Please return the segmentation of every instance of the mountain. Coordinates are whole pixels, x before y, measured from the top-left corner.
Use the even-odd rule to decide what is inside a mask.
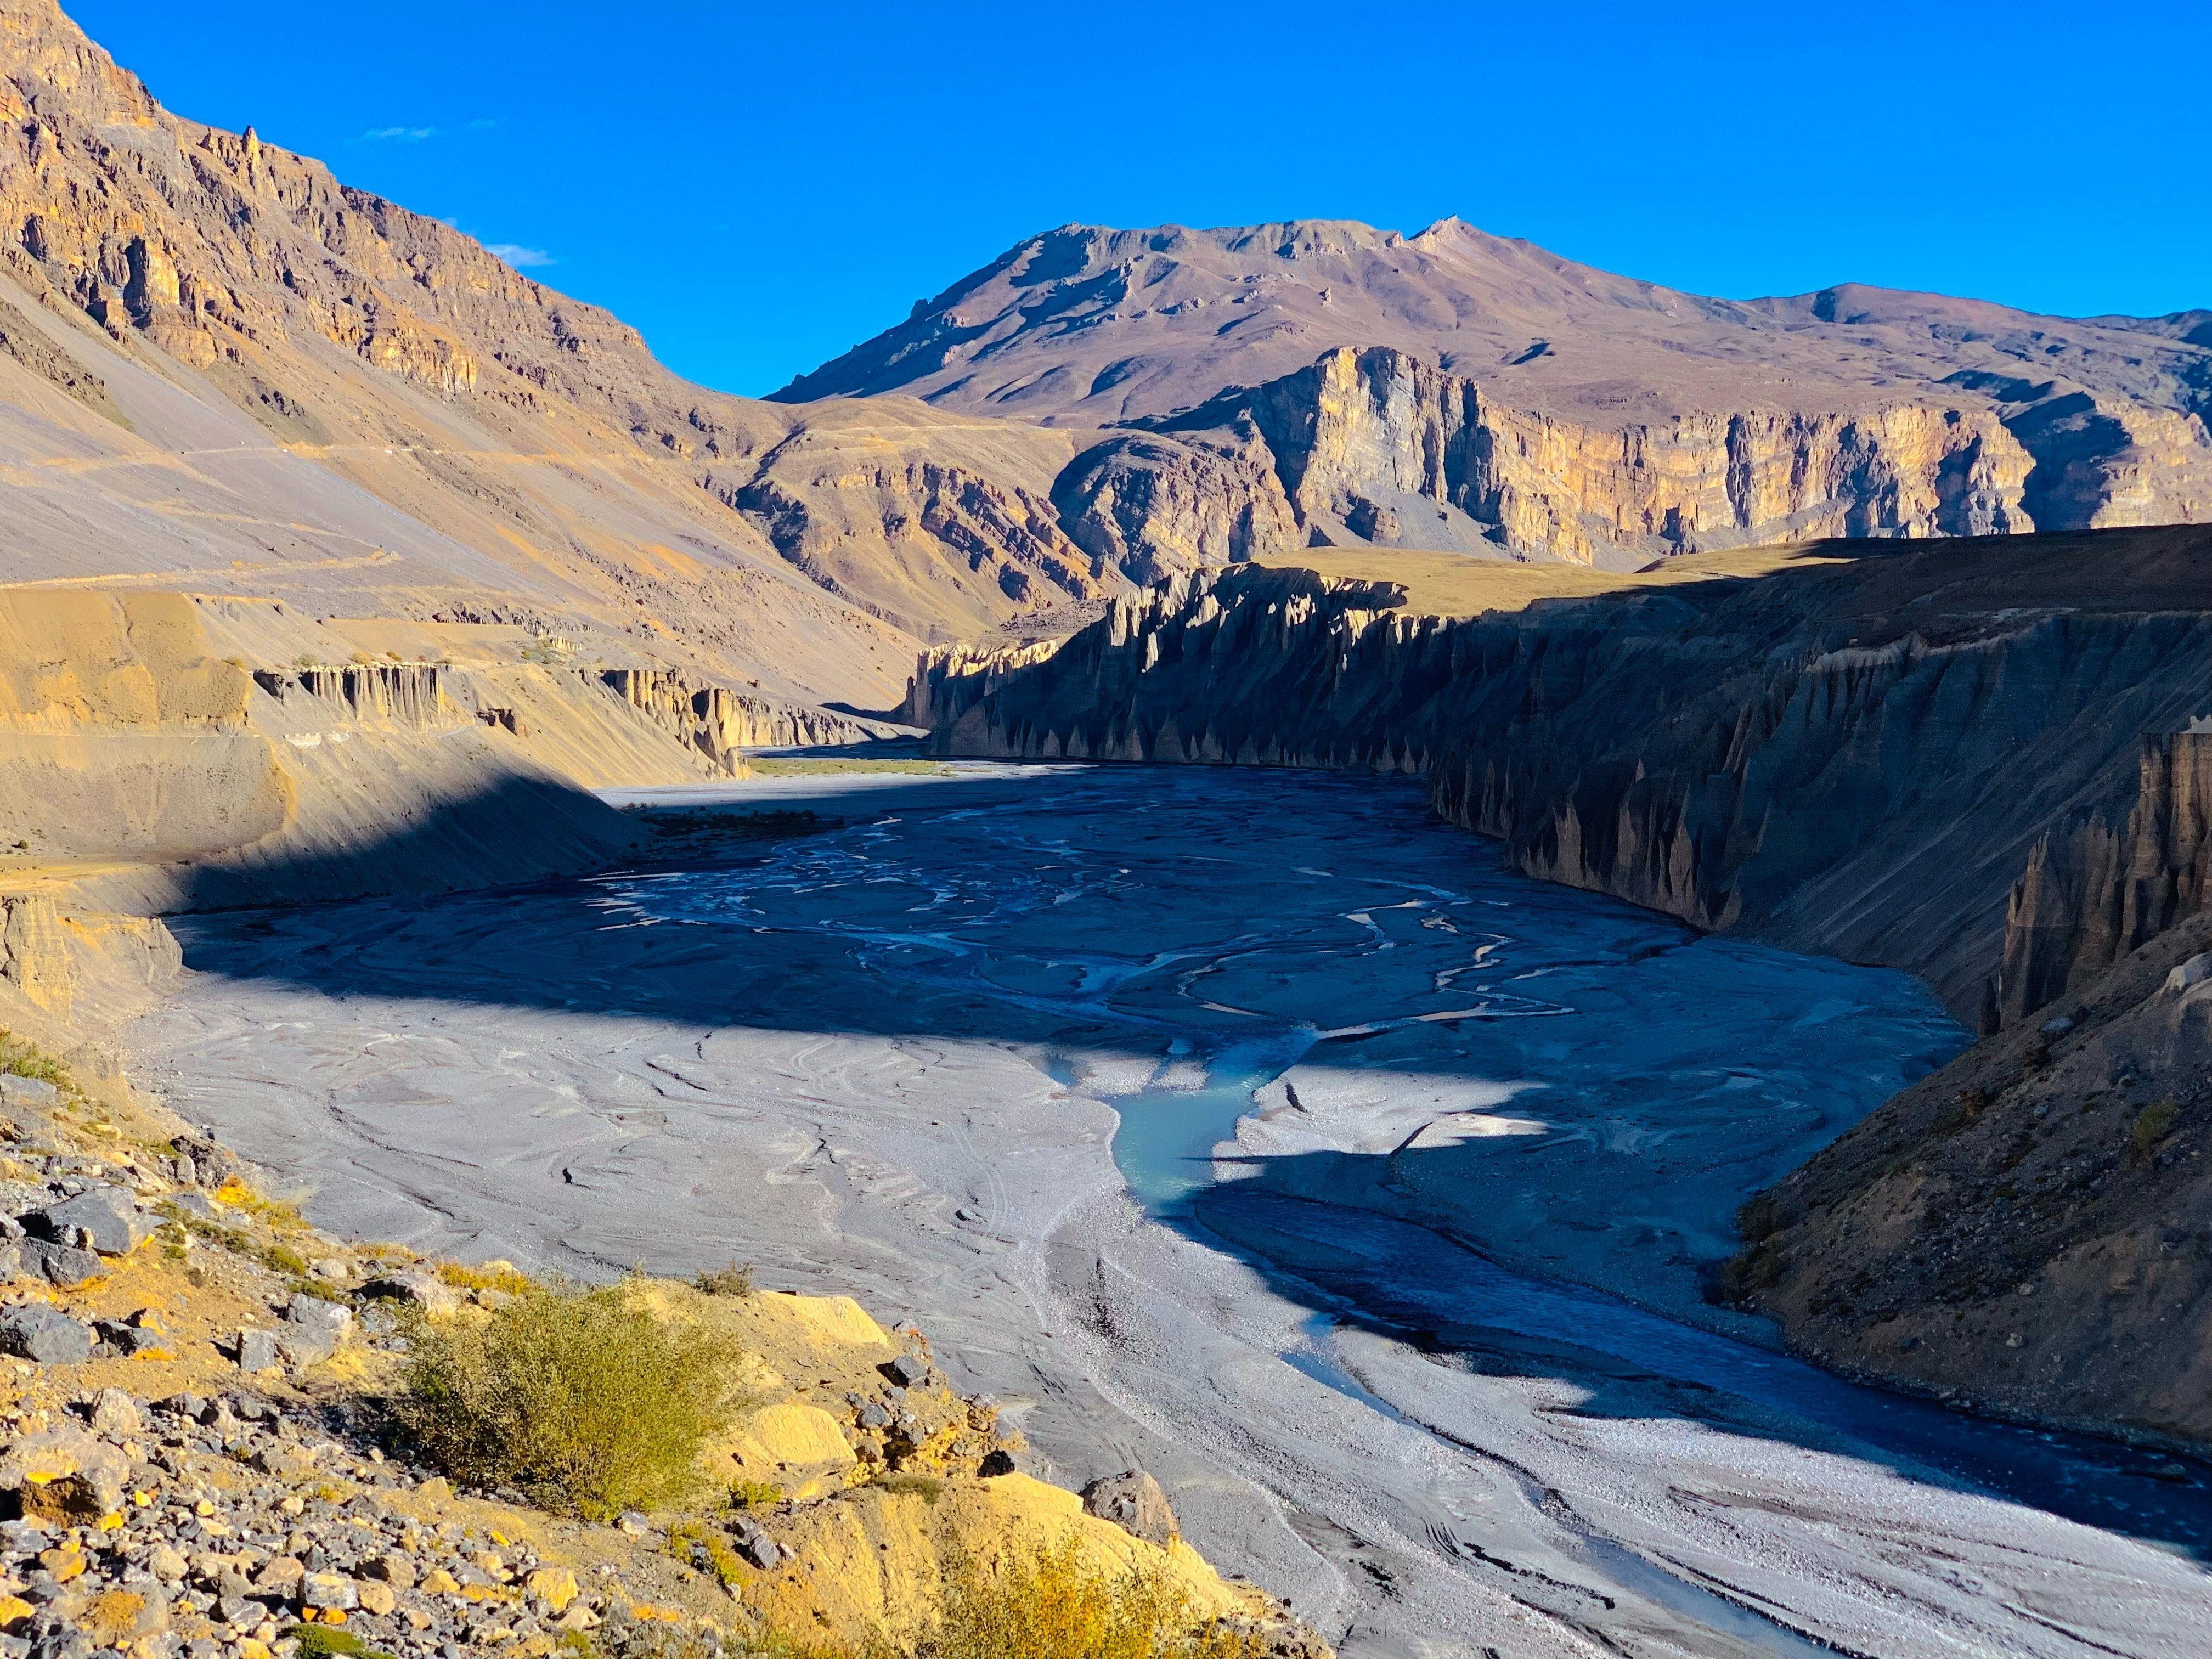
[[[1024,610],[1089,598],[1099,583],[1058,526],[1048,493],[1076,447],[1068,436],[906,403],[792,410],[704,391],[667,372],[628,325],[523,276],[453,228],[341,183],[317,161],[170,114],[47,0],[0,0],[0,454],[11,504],[0,538],[0,581],[149,581],[289,599],[311,613],[507,623],[581,643],[581,658],[678,665],[795,702],[892,701],[921,638],[987,631]]]
[[[916,309],[908,320],[773,394],[778,401],[909,394],[936,406],[1068,425],[1139,426],[1268,465],[1298,540],[1449,548],[1620,563],[1798,536],[1982,534],[2212,518],[2212,315],[2052,319],[1991,304],[1848,284],[1789,298],[1733,302],[1601,272],[1449,218],[1410,238],[1347,222],[1301,222],[1229,229],[1062,228],[1030,239]]]

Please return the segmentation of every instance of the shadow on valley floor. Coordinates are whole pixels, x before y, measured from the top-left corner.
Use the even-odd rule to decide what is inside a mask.
[[[1547,1027],[1542,1000],[1582,998],[1586,1036],[1667,1023],[1688,1029],[1703,1048],[1663,1063],[1711,1068],[1705,1052],[1732,1041],[1713,998],[1752,974],[1749,996],[1897,998],[1891,977],[1699,937],[1671,920],[1505,872],[1497,852],[1437,822],[1415,785],[1311,775],[1110,771],[1001,788],[765,848],[694,848],[654,862],[635,822],[591,799],[542,801],[534,792],[434,814],[383,843],[262,873],[274,893],[354,891],[411,872],[422,885],[493,854],[518,811],[598,836],[609,858],[643,860],[635,872],[493,890],[183,916],[174,922],[191,969],[295,991],[307,1001],[256,1017],[343,1026],[361,1018],[365,1033],[391,1023],[343,1010],[357,1000],[635,1017],[687,1030],[740,1028],[936,1043],[1013,1044],[1102,1063],[1134,1055],[1152,1066],[1179,1054],[1193,1033],[1226,1048],[1304,1018],[1364,1030],[1355,1022],[1390,1012],[1362,1052],[1403,1042],[1424,1071],[1477,1079],[1528,1074],[1501,1068]],[[2212,1550],[2212,1469],[2191,1466],[2178,1485],[2148,1473],[2171,1460],[1979,1422],[1917,1402],[1859,1389],[1770,1352],[1689,1328],[1596,1293],[1505,1271],[1463,1244],[1373,1210],[1315,1201],[1316,1195],[1447,1187],[1469,1148],[1295,1154],[1249,1165],[1246,1174],[1161,1218],[1218,1249],[1224,1241],[1317,1321],[1411,1342],[1430,1362],[1490,1376],[1550,1380],[1562,1419],[1674,1418],[1771,1441],[1857,1452],[1911,1472],[1938,1469],[2018,1500],[2115,1530]],[[1746,1192],[1781,1175],[1804,1149],[1778,1140],[1765,1166],[1729,1166],[1733,1191],[1707,1171],[1717,1225]],[[1816,1073],[1837,1024],[1755,1028],[1767,1046],[1803,1050]],[[1856,1041],[1897,1065],[1906,1031],[1929,1041],[1908,1008]],[[1436,1014],[1478,1000],[1502,1018],[1464,1033]],[[1272,1060],[1262,1039],[1251,1048],[1255,1076],[1285,1066],[1310,1047],[1312,1032]],[[1027,817],[1007,829],[975,806],[1024,798]],[[1279,995],[1265,1018],[1216,1001]],[[1584,1178],[1554,1158],[1533,1179],[1572,1184]],[[1637,1093],[1665,1097],[1664,1070],[1638,1073]],[[1356,1389],[1316,1352],[1310,1374]],[[1649,1048],[1604,1062],[1625,1073],[1628,1060],[1663,1064]],[[923,854],[963,836],[969,840],[934,864]],[[1649,1000],[1662,980],[1687,998]]]
[[[1333,1152],[1263,1160],[1159,1218],[1200,1241],[1245,1259],[1280,1297],[1313,1309],[1322,1327],[1365,1332],[1412,1346],[1430,1364],[1488,1378],[1547,1380],[1551,1397],[1534,1409],[1571,1432],[1571,1419],[1686,1419],[1717,1431],[1867,1459],[1919,1480],[1930,1473],[2070,1520],[2212,1558],[2212,1462],[1965,1415],[1930,1401],[1853,1383],[1795,1358],[1677,1322],[1597,1291],[1512,1273],[1443,1231],[1312,1200],[1316,1185],[1340,1179],[1356,1191],[1393,1171],[1352,1166],[1319,1175],[1306,1164],[1396,1164],[1431,1156],[1417,1151],[1380,1159]],[[1317,1349],[1313,1357],[1285,1356],[1330,1385],[1376,1403],[1355,1370]],[[1383,1408],[1453,1444],[1465,1445],[1466,1423],[1433,1422],[1401,1389]],[[1526,1407],[1504,1404],[1502,1419]]]

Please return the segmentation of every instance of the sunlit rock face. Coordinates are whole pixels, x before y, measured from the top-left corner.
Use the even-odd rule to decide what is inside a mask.
[[[1629,568],[1654,557],[1802,537],[1974,535],[2203,520],[2212,517],[2212,326],[2200,312],[2151,319],[2053,319],[1978,301],[1845,285],[1796,296],[1734,302],[1614,276],[1449,219],[1411,237],[1348,222],[1299,222],[1224,229],[1061,228],[1023,242],[886,331],[776,394],[786,400],[889,393],[1067,428],[1133,426],[1266,468],[1215,471],[1200,480],[1210,518],[1270,529],[1287,513],[1297,543],[1474,550]],[[1121,456],[1187,499],[1194,479],[1183,455]],[[1158,525],[1163,547],[1189,539],[1169,514]]]

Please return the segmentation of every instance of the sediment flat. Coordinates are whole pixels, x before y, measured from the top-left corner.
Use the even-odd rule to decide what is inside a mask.
[[[965,766],[948,776],[775,779],[672,799],[747,810],[806,807],[847,821],[836,832],[730,848],[723,860],[500,893],[185,919],[186,988],[133,1030],[134,1073],[281,1176],[326,1227],[588,1276],[754,1262],[765,1285],[845,1292],[924,1325],[963,1386],[995,1392],[1033,1438],[1039,1472],[1071,1483],[1136,1463],[1158,1474],[1207,1557],[1284,1593],[1348,1655],[1863,1653],[2194,1656],[2212,1632],[2212,1579],[2169,1547],[2201,1522],[2187,1493],[2125,1474],[2128,1461],[1864,1394],[1790,1360],[1697,1297],[1698,1266],[1726,1249],[1733,1206],[1965,1040],[1923,989],[1900,976],[1698,937],[1661,917],[1509,873],[1485,844],[1431,822],[1417,788],[1311,775]]]

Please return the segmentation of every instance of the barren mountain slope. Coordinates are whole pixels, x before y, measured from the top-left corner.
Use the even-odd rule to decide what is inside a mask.
[[[904,392],[943,406],[1018,415],[1048,423],[1124,422],[1193,434],[1201,444],[1270,462],[1297,517],[1299,541],[1496,550],[1616,563],[1793,536],[1979,534],[2212,518],[2212,325],[2200,312],[2150,319],[2042,318],[1990,304],[1846,284],[1808,295],[1738,303],[1605,274],[1448,219],[1411,238],[1346,222],[1306,222],[1221,230],[1061,228],[1032,239],[917,308],[910,319],[775,394],[781,400]]]
[[[11,507],[0,536],[0,581],[128,577],[295,598],[318,612],[495,619],[608,640],[801,700],[888,701],[917,635],[985,630],[1024,609],[1088,596],[1097,585],[1048,504],[1052,482],[1073,452],[1067,437],[911,406],[795,411],[702,391],[661,368],[632,329],[519,275],[463,234],[339,183],[316,162],[171,116],[46,0],[0,0],[0,454]]]

